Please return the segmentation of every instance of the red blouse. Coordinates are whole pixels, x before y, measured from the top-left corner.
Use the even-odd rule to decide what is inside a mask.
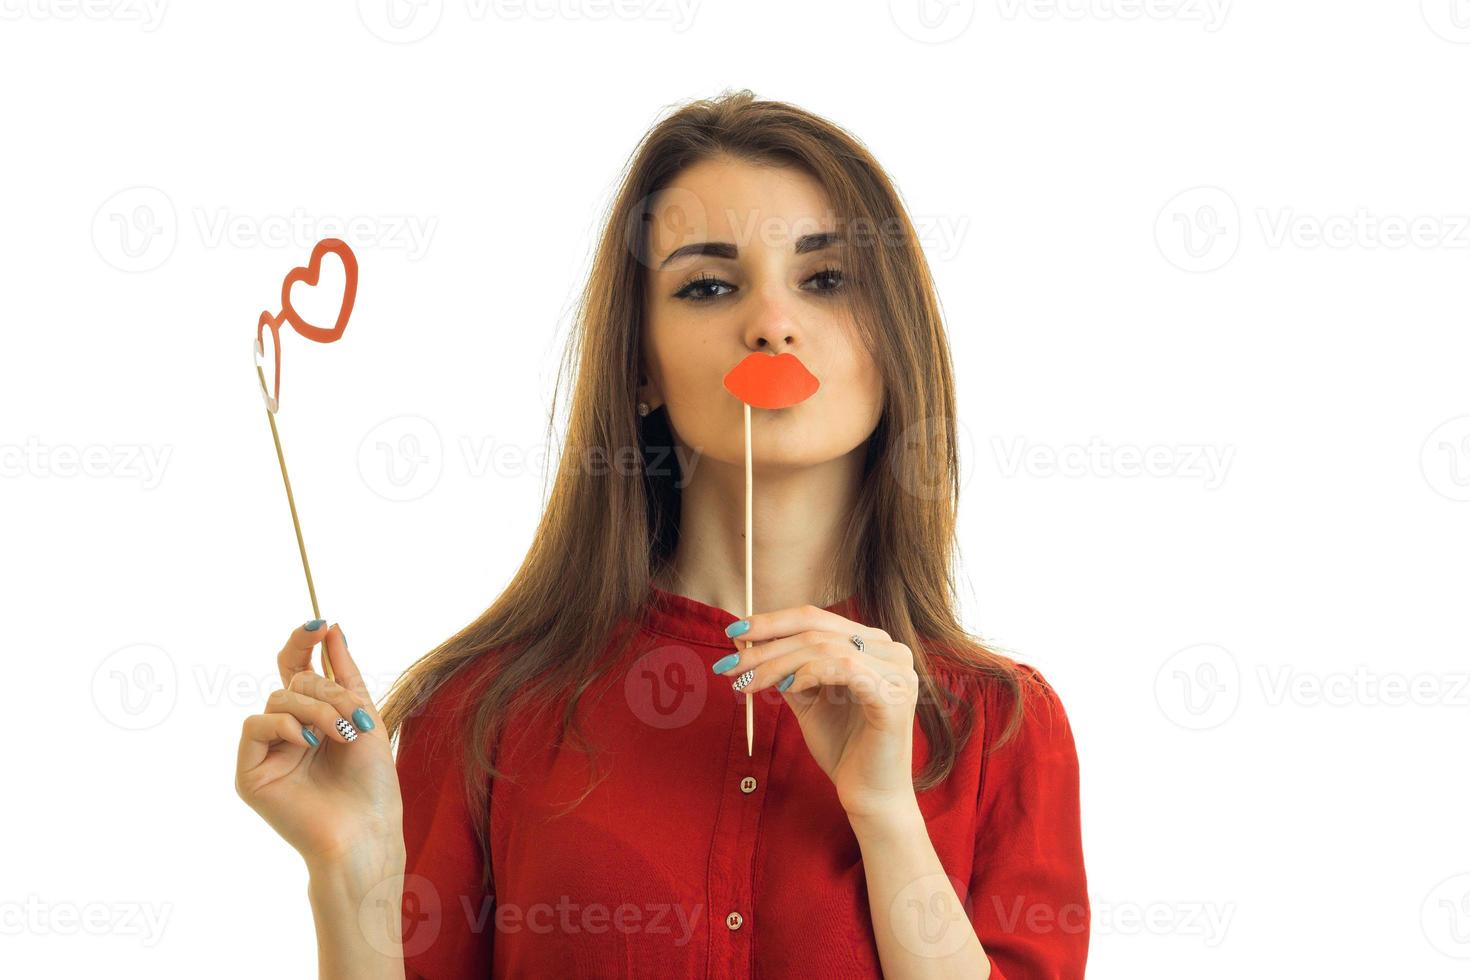
[[[494,757],[518,782],[493,781],[488,815],[467,813],[460,768],[467,707],[458,697],[471,673],[456,674],[401,729],[396,765],[403,794],[406,865],[403,939],[408,980],[454,980],[491,977],[800,977],[804,980],[881,976],[860,849],[830,780],[816,765],[790,712],[773,689],[756,692],[754,755],[746,751],[744,695],[709,667],[736,647],[722,632],[738,616],[689,598],[655,589],[627,662],[609,666],[578,703],[584,731],[601,749],[597,771],[605,776],[574,809],[556,817],[587,788],[590,764],[581,748],[554,746],[560,710],[511,719]],[[1042,694],[1027,703],[1024,725],[1000,750],[984,755],[1005,721],[1003,692],[941,668],[935,676],[976,704],[975,728],[947,781],[917,796],[932,842],[991,961],[994,980],[1069,980],[1083,976],[1091,922],[1080,834],[1078,763],[1069,724],[1055,693],[1033,668],[1022,666],[1040,681]],[[481,890],[474,822],[488,819],[494,887]],[[935,930],[953,926],[940,910],[914,907]],[[915,721],[915,772],[927,760],[927,742]],[[865,623],[852,598],[827,608]]]

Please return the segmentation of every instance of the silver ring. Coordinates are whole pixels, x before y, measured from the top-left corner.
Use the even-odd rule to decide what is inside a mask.
[[[861,652],[865,650],[865,644],[863,639],[857,634],[853,634],[849,638],[855,647]]]

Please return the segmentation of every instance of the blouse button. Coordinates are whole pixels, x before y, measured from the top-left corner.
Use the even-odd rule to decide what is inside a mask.
[[[732,930],[738,930],[743,923],[743,919],[739,912],[732,911],[727,916],[725,920],[728,928]]]
[[[745,776],[740,783],[740,788],[744,793],[749,794],[755,790],[757,783],[756,779],[751,776]]]

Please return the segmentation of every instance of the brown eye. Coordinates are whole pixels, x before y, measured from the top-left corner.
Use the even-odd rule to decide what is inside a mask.
[[[838,290],[844,285],[845,281],[842,271],[834,268],[827,268],[816,273],[807,280],[807,282],[820,282],[822,286],[814,291],[821,292],[832,292]]]
[[[710,291],[720,287],[732,288],[730,284],[708,274],[704,274],[684,284],[674,294],[675,298],[687,300],[696,303],[703,303],[719,298],[719,294],[714,294]]]

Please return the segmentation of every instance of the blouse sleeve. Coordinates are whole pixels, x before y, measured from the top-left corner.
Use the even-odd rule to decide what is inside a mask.
[[[1090,929],[1090,910],[1081,840],[1078,762],[1071,727],[1056,692],[1036,669],[1021,663],[1025,715],[1015,734],[987,757],[978,803],[978,831],[968,904],[971,921],[991,961],[991,980],[1075,980],[1084,976]],[[1012,700],[987,684],[986,746],[1004,730]]]
[[[481,855],[474,824],[489,814],[470,814],[463,784],[467,722],[455,692],[463,686],[457,677],[442,685],[419,714],[405,720],[400,729],[396,765],[403,802],[403,829],[406,855],[402,931],[406,980],[464,980],[487,977],[491,972],[494,930],[494,890],[480,885]]]

